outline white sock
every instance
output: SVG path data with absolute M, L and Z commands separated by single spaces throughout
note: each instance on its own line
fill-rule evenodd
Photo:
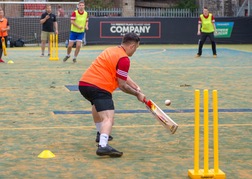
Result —
M 103 147 L 105 147 L 107 145 L 108 141 L 108 135 L 103 133 L 103 134 L 100 135 L 100 140 L 99 145 Z
M 97 131 L 98 132 L 100 132 L 100 130 L 102 122 L 98 122 L 100 123 L 95 123 Z

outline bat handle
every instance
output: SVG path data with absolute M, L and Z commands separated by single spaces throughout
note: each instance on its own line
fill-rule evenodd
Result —
M 144 97 L 143 101 L 146 105 L 148 102 L 149 101 L 145 98 Z
M 150 100 L 146 100 L 146 98 L 144 98 L 144 101 L 145 105 L 149 107 L 150 109 L 152 106 L 152 104 Z

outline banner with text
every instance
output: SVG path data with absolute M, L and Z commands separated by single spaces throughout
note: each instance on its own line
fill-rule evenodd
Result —
M 230 38 L 231 36 L 234 24 L 234 22 L 215 22 L 216 29 L 217 33 L 215 35 L 216 38 Z
M 161 38 L 161 22 L 159 21 L 101 21 L 100 24 L 100 38 L 122 38 L 126 33 L 133 32 L 140 36 L 142 38 Z
M 197 33 L 198 18 L 167 18 L 159 17 L 147 18 L 133 17 L 135 18 L 127 17 L 90 17 L 89 24 L 89 29 L 87 32 L 87 44 L 120 44 L 122 39 L 123 35 L 129 32 L 133 32 L 139 35 L 141 40 L 141 44 L 197 44 L 197 40 L 199 37 Z M 252 25 L 252 17 L 246 17 L 248 18 L 240 17 L 231 18 L 216 18 L 216 24 L 217 30 L 216 39 L 216 43 L 251 43 L 252 39 L 252 35 L 251 31 Z

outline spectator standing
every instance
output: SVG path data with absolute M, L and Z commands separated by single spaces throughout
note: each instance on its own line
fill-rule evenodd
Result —
M 65 16 L 64 9 L 63 10 L 62 5 L 61 7 L 59 4 L 57 13 L 58 17 L 64 17 Z
M 43 58 L 46 44 L 47 40 L 48 42 L 48 56 L 50 56 L 50 42 L 49 38 L 50 34 L 54 34 L 52 33 L 58 34 L 58 24 L 56 19 L 56 15 L 52 13 L 51 6 L 52 5 L 47 5 L 46 8 L 46 12 L 41 15 L 41 18 L 40 23 L 42 24 L 41 41 L 41 55 Z

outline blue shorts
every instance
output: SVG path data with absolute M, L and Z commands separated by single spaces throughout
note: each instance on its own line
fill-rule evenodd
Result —
M 83 42 L 82 41 L 84 37 L 85 32 L 78 33 L 76 32 L 72 32 L 71 30 L 70 34 L 69 41 L 74 42 L 79 41 Z

